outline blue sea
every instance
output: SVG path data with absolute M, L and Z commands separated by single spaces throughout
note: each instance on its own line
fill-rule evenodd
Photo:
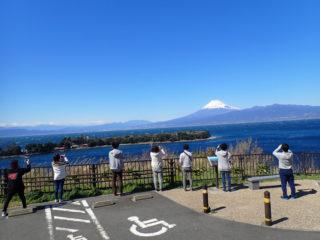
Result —
M 99 138 L 137 134 L 137 135 L 146 134 L 195 130 L 208 130 L 212 136 L 217 137 L 214 139 L 200 141 L 188 142 L 191 151 L 204 150 L 208 147 L 214 147 L 223 142 L 234 145 L 238 141 L 250 139 L 257 140 L 258 144 L 264 151 L 264 153 L 271 153 L 280 143 L 288 143 L 293 152 L 320 152 L 320 120 L 301 120 L 299 121 L 288 121 L 276 122 L 254 123 L 219 125 L 208 126 L 190 127 L 151 129 L 98 132 L 88 133 L 82 133 L 82 135 L 88 136 L 91 138 Z M 111 148 L 99 148 L 76 150 L 68 151 L 64 152 L 72 164 L 89 163 L 97 163 L 107 161 L 107 156 Z M 81 134 L 67 134 L 6 138 L 0 138 L 0 147 L 4 149 L 9 144 L 13 142 L 22 147 L 30 143 L 44 143 L 48 142 L 59 143 L 64 137 L 68 136 L 75 137 L 81 135 Z M 139 145 L 121 146 L 120 147 L 128 158 L 147 158 L 150 148 L 150 144 L 143 144 Z M 33 166 L 49 166 L 52 160 L 53 153 L 50 154 L 36 155 L 29 158 Z M 162 145 L 167 152 L 178 154 L 181 150 L 184 143 L 167 143 Z M 0 168 L 7 168 L 12 158 L 2 158 L 0 161 Z M 24 157 L 18 160 L 23 164 Z

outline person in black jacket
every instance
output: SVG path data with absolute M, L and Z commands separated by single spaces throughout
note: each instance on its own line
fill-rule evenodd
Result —
M 26 160 L 27 168 L 20 168 L 19 165 L 18 160 L 12 160 L 10 164 L 10 169 L 6 169 L 4 173 L 4 179 L 6 184 L 7 182 L 7 194 L 5 202 L 3 206 L 2 216 L 4 217 L 8 215 L 7 212 L 7 208 L 9 204 L 10 201 L 17 192 L 23 204 L 23 208 L 27 208 L 26 201 L 24 194 L 24 189 L 25 187 L 22 178 L 23 175 L 31 170 L 29 159 Z

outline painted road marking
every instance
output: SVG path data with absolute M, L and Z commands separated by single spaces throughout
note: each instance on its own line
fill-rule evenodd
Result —
M 81 210 L 70 209 L 55 207 L 53 207 L 52 210 L 59 211 L 71 212 L 76 213 L 81 213 L 85 214 L 85 211 Z
M 73 218 L 58 216 L 54 216 L 54 219 L 60 220 L 71 221 L 77 222 L 90 223 L 90 220 L 85 219 Z
M 89 206 L 86 200 L 83 200 L 81 201 L 83 205 L 84 206 L 87 213 L 88 213 L 92 220 L 95 224 L 96 226 L 98 231 L 103 239 L 109 239 L 109 237 L 104 229 L 101 225 L 100 222 L 99 222 L 91 208 Z
M 48 207 L 45 207 L 45 211 L 46 219 L 48 224 L 49 238 L 50 240 L 54 240 L 53 230 L 52 217 L 50 206 L 46 206 Z
M 75 202 L 71 202 L 71 204 L 76 205 L 81 205 L 79 201 L 73 201 Z
M 76 229 L 66 228 L 60 227 L 56 227 L 55 229 L 59 231 L 65 231 L 69 232 L 74 233 L 80 230 Z
M 138 217 L 136 216 L 131 216 L 133 217 L 129 217 L 128 220 L 133 222 L 137 224 L 133 224 L 130 228 L 130 231 L 135 235 L 142 237 L 151 237 L 160 235 L 166 232 L 167 230 L 176 226 L 176 224 L 169 224 L 163 220 L 159 221 L 156 218 L 144 221 L 140 221 Z M 159 231 L 151 233 L 144 233 L 140 232 L 137 230 L 137 226 L 141 227 L 143 229 L 154 226 L 156 226 L 157 225 L 164 225 Z
M 83 235 L 75 236 L 75 237 L 71 234 L 67 236 L 68 239 L 73 240 L 86 240 L 88 239 L 82 236 Z

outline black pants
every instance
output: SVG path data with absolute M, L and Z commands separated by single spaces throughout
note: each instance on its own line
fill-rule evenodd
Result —
M 117 177 L 118 175 L 119 190 L 120 194 L 124 193 L 122 191 L 122 171 L 118 172 L 114 172 L 113 170 L 112 175 L 112 190 L 114 195 L 118 194 L 117 193 L 116 184 Z
M 22 202 L 23 206 L 23 208 L 26 208 L 27 207 L 26 203 L 26 199 L 24 195 L 24 189 L 11 189 L 13 190 L 8 189 L 8 190 L 5 202 L 3 207 L 3 211 L 7 211 L 8 206 L 10 201 L 15 194 L 17 193 L 19 196 Z

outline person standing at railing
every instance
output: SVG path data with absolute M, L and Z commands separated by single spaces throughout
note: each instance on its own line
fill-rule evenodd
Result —
M 231 153 L 227 151 L 228 146 L 227 145 L 226 143 L 222 143 L 222 144 L 217 146 L 215 153 L 218 158 L 218 170 L 220 171 L 222 179 L 223 187 L 223 191 L 226 191 L 231 192 L 231 181 L 230 177 L 231 167 L 231 161 L 232 157 Z M 225 177 L 227 177 L 228 187 L 228 189 L 226 189 Z
M 122 180 L 122 173 L 124 166 L 124 156 L 122 151 L 120 150 L 118 150 L 119 144 L 118 142 L 113 142 L 112 144 L 113 150 L 109 152 L 109 165 L 112 172 L 112 187 L 113 195 L 117 196 L 116 181 L 118 177 L 119 189 L 119 194 L 121 197 L 123 193 Z
M 151 163 L 153 174 L 155 191 L 158 191 L 157 184 L 157 177 L 159 181 L 159 190 L 162 191 L 162 167 L 163 165 L 162 158 L 165 154 L 165 152 L 161 146 L 152 146 L 150 154 L 151 158 Z
M 289 199 L 287 193 L 287 184 L 288 182 L 291 189 L 291 199 L 295 199 L 295 192 L 294 177 L 292 169 L 293 155 L 292 151 L 288 149 L 290 148 L 288 144 L 282 144 L 278 146 L 278 148 L 273 151 L 273 155 L 279 160 L 279 171 L 282 188 L 283 196 L 281 196 L 282 199 L 287 200 Z M 282 152 L 278 151 L 282 150 Z
M 55 154 L 53 157 L 53 159 L 52 166 L 54 175 L 55 193 L 54 191 L 55 197 L 55 202 L 60 202 L 64 201 L 63 196 L 62 198 L 63 193 L 63 189 L 64 183 L 66 176 L 66 165 L 70 163 L 69 162 L 65 154 L 60 156 L 59 154 Z M 58 196 L 58 191 L 59 193 L 59 199 Z
M 22 202 L 23 208 L 27 208 L 26 199 L 24 195 L 24 191 L 25 187 L 22 178 L 22 176 L 27 173 L 31 170 L 31 166 L 28 158 L 25 161 L 27 165 L 27 168 L 20 168 L 18 161 L 19 160 L 13 160 L 11 161 L 9 169 L 5 169 L 4 176 L 4 180 L 6 184 L 7 182 L 7 190 L 6 199 L 3 206 L 2 217 L 4 217 L 8 215 L 7 213 L 7 209 L 10 201 L 17 192 Z
M 193 191 L 192 174 L 192 164 L 193 158 L 192 153 L 188 151 L 189 147 L 188 143 L 183 146 L 184 151 L 180 155 L 179 161 L 182 167 L 183 183 L 183 187 L 185 192 L 186 190 L 186 175 L 188 172 L 189 178 L 190 190 Z

